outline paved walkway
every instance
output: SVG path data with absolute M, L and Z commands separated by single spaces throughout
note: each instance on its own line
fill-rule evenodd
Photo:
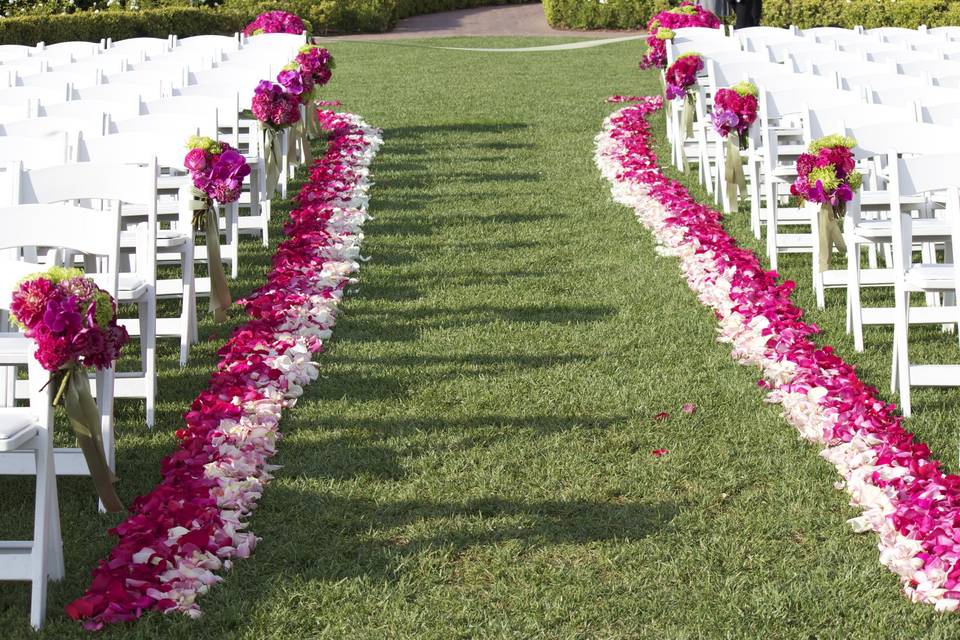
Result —
M 367 34 L 335 37 L 342 40 L 375 40 L 409 38 L 471 36 L 589 36 L 595 38 L 611 38 L 638 35 L 641 31 L 582 31 L 553 29 L 547 22 L 540 3 L 534 4 L 495 6 L 445 12 L 414 17 L 401 20 L 392 32 L 380 34 Z

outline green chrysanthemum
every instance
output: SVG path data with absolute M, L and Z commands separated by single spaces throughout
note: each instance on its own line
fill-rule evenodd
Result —
M 96 305 L 95 316 L 96 323 L 101 327 L 106 328 L 114 318 L 114 311 L 112 301 L 110 295 L 106 292 L 101 290 L 94 293 L 94 300 Z
M 848 175 L 847 180 L 850 187 L 853 191 L 857 191 L 861 188 L 863 180 L 862 174 L 856 171 L 855 171 Z
M 697 52 L 693 51 L 689 51 L 677 56 L 678 60 L 682 58 L 691 57 L 702 57 L 700 56 L 702 55 Z
M 756 85 L 748 81 L 741 81 L 731 86 L 730 89 L 740 95 L 745 96 L 749 95 L 754 96 L 758 96 L 758 89 Z
M 31 274 L 20 279 L 19 283 L 42 278 L 51 281 L 54 285 L 58 284 L 62 281 L 77 277 L 83 277 L 85 273 L 81 270 L 76 268 L 69 268 L 54 266 L 45 271 Z
M 664 28 L 659 28 L 656 32 L 656 38 L 660 40 L 672 40 L 676 35 L 674 31 L 670 29 Z
M 203 136 L 198 136 L 194 135 L 189 138 L 186 145 L 188 149 L 202 149 L 212 154 L 219 154 L 221 151 L 221 144 L 209 137 Z
M 855 147 L 857 143 L 855 139 L 845 136 L 837 134 L 832 134 L 813 141 L 809 147 L 809 152 L 814 154 L 825 148 L 840 147 L 845 147 L 851 149 Z
M 683 5 L 670 10 L 671 13 L 679 14 L 692 15 L 696 15 L 697 11 L 693 5 Z
M 814 184 L 818 181 L 821 182 L 824 191 L 831 192 L 839 186 L 839 180 L 836 175 L 836 168 L 832 165 L 827 165 L 829 166 L 812 169 L 808 175 L 808 180 L 810 184 Z
M 291 62 L 281 68 L 281 70 L 297 70 L 301 67 L 300 66 L 297 62 Z

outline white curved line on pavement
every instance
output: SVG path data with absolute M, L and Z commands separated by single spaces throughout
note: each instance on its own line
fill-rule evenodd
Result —
M 391 44 L 397 46 L 404 46 L 457 51 L 490 52 L 526 52 L 571 50 L 595 47 L 610 44 L 646 38 L 643 34 L 625 37 L 607 38 L 561 44 L 519 48 L 482 48 L 460 47 L 449 47 L 413 44 L 401 44 L 396 40 L 341 40 L 330 38 L 342 42 L 374 42 L 380 44 Z

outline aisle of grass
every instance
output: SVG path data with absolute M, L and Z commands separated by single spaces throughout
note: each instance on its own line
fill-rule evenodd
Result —
M 202 621 L 150 615 L 135 625 L 107 629 L 103 638 L 427 638 L 514 637 L 589 638 L 830 638 L 955 637 L 956 620 L 904 602 L 895 577 L 878 564 L 874 537 L 852 535 L 844 521 L 855 514 L 832 487 L 836 473 L 794 434 L 755 388 L 756 372 L 732 364 L 728 347 L 715 343 L 715 322 L 680 280 L 675 260 L 656 258 L 650 237 L 610 195 L 592 163 L 594 137 L 610 109 L 602 99 L 614 93 L 650 93 L 658 83 L 634 69 L 640 46 L 628 43 L 578 51 L 528 54 L 454 52 L 366 43 L 335 43 L 338 70 L 328 93 L 385 130 L 386 143 L 373 168 L 377 182 L 363 251 L 369 256 L 322 362 L 321 378 L 284 420 L 278 471 L 250 525 L 264 540 L 252 558 L 240 562 L 202 602 Z M 125 412 L 118 456 L 125 498 L 147 490 L 156 479 L 158 459 L 172 447 L 177 414 L 202 384 L 217 342 L 206 342 L 184 375 L 164 361 L 163 417 L 155 435 L 134 425 L 135 411 Z M 109 549 L 105 525 L 78 479 L 64 484 L 68 579 L 52 592 L 48 638 L 85 637 L 60 611 L 85 585 L 84 573 Z M 5 637 L 26 638 L 26 587 L 0 583 L 0 619 Z M 922 415 L 916 421 L 924 437 L 950 452 L 951 430 Z M 25 508 L 28 485 L 1 480 L 4 507 Z M 242 285 L 252 286 L 267 266 L 267 252 L 254 252 Z M 823 317 L 829 341 L 846 346 L 834 309 Z M 883 383 L 883 353 L 864 360 L 867 374 Z M 473 46 L 516 46 L 517 40 L 471 40 Z M 689 401 L 699 406 L 694 416 L 679 411 Z M 671 450 L 660 460 L 650 454 L 657 447 Z M 0 537 L 15 528 L 3 520 Z M 813 304 L 801 285 L 802 304 Z

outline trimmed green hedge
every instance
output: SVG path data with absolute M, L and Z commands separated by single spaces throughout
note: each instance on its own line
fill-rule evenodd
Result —
M 916 28 L 920 25 L 937 26 L 949 24 L 960 24 L 960 2 L 949 0 L 845 0 L 834 2 L 825 2 L 821 0 L 766 0 L 763 4 L 763 23 L 775 26 L 795 25 L 801 28 L 821 26 L 838 26 L 849 28 L 859 25 L 869 28 L 889 26 L 896 27 Z
M 602 5 L 596 0 L 543 0 L 543 6 L 547 20 L 553 27 L 573 29 L 633 29 L 644 28 L 651 17 L 658 12 L 669 8 L 671 4 L 666 0 L 608 0 Z
M 0 44 L 20 44 L 33 45 L 42 41 L 49 44 L 70 40 L 96 41 L 108 37 L 116 40 L 134 37 L 166 37 L 172 33 L 182 36 L 205 34 L 232 34 L 243 28 L 250 21 L 250 16 L 237 12 L 184 7 L 136 11 L 79 12 L 74 14 L 7 18 L 0 19 Z
M 395 25 L 397 17 L 397 0 L 227 0 L 221 9 L 232 11 L 238 11 L 248 16 L 250 21 L 260 13 L 270 10 L 283 10 L 291 12 L 310 22 L 313 34 L 322 35 L 335 33 L 382 32 L 387 31 Z

